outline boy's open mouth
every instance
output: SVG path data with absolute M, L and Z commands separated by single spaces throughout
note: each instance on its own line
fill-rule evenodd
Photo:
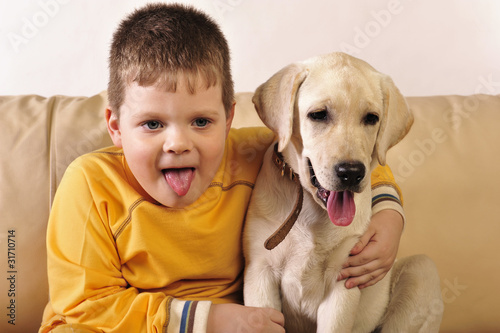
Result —
M 171 168 L 169 169 L 163 169 L 162 171 L 166 180 L 169 185 L 177 194 L 177 195 L 182 196 L 186 195 L 189 190 L 195 174 L 195 168 Z
M 347 226 L 351 224 L 354 218 L 355 212 L 355 205 L 352 191 L 330 191 L 321 186 L 315 175 L 314 169 L 309 159 L 308 160 L 310 175 L 310 180 L 313 186 L 317 188 L 316 196 L 323 202 L 327 209 L 330 220 L 337 226 Z

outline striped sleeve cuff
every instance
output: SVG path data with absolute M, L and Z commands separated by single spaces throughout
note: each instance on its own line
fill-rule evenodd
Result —
M 403 219 L 404 225 L 406 225 L 406 219 L 402 205 L 400 196 L 397 190 L 393 186 L 383 184 L 372 188 L 372 216 L 379 212 L 383 210 L 390 209 L 397 211 L 401 215 Z
M 169 333 L 177 333 L 206 332 L 207 328 L 208 316 L 212 302 L 208 301 L 187 301 L 171 298 L 167 304 L 167 321 L 165 324 L 164 332 Z

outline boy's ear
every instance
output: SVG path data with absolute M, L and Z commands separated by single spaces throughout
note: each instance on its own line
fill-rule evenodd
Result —
M 107 127 L 108 132 L 115 146 L 122 149 L 121 133 L 119 125 L 119 120 L 116 113 L 114 112 L 108 107 L 105 112 L 105 116 Z
M 226 139 L 228 135 L 231 127 L 234 116 L 236 102 L 233 102 L 232 106 L 229 113 L 228 114 L 226 120 Z

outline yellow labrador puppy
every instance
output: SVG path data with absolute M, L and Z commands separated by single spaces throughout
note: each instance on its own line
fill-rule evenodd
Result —
M 376 285 L 363 289 L 346 289 L 343 281 L 336 280 L 341 268 L 351 249 L 367 228 L 371 215 L 371 197 L 370 174 L 377 163 L 385 164 L 387 150 L 403 138 L 410 128 L 413 118 L 402 95 L 389 77 L 378 72 L 365 62 L 342 53 L 333 53 L 290 65 L 282 69 L 257 89 L 253 101 L 262 120 L 277 135 L 277 142 L 268 151 L 254 190 L 247 217 L 244 234 L 244 250 L 247 265 L 244 280 L 244 305 L 276 308 L 284 313 L 286 332 L 371 332 L 378 327 L 387 332 L 437 332 L 441 321 L 442 309 L 438 274 L 432 261 L 424 256 L 417 256 L 398 261 L 392 270 L 393 284 L 390 273 Z

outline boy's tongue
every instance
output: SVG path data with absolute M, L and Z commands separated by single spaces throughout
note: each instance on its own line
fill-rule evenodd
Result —
M 353 220 L 355 213 L 355 205 L 353 197 L 353 193 L 349 191 L 345 191 L 337 192 L 332 191 L 328 198 L 327 205 L 327 209 L 330 220 L 337 226 L 346 226 L 350 225 Z
M 166 180 L 170 186 L 179 196 L 183 196 L 187 194 L 191 185 L 192 181 L 194 177 L 194 170 L 190 168 L 182 168 L 178 169 L 168 169 L 164 170 L 164 173 Z

